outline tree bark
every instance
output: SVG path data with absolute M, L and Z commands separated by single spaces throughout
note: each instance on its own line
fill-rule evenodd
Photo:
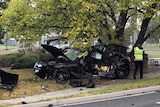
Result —
M 148 18 L 147 18 L 142 21 L 141 28 L 140 27 L 141 30 L 139 34 L 136 42 L 135 45 L 140 44 L 138 45 L 142 45 L 144 42 L 144 40 L 146 33 L 148 25 L 152 17 Z
M 115 39 L 117 39 L 121 41 L 122 43 L 124 39 L 123 38 L 124 34 L 125 26 L 127 22 L 127 11 L 121 11 L 120 14 L 117 25 L 116 26 L 116 32 Z

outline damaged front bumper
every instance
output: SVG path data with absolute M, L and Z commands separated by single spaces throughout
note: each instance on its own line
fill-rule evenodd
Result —
M 1 90 L 2 89 L 6 89 L 12 91 L 10 90 L 14 90 L 12 89 L 17 85 L 19 76 L 18 74 L 13 74 L 6 72 L 2 70 L 0 70 L 0 80 L 1 78 L 0 85 Z

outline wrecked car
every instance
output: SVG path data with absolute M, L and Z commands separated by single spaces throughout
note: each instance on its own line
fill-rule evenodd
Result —
M 127 47 L 115 44 L 109 44 L 107 45 L 97 45 L 90 47 L 92 48 L 90 52 L 88 53 L 91 54 L 87 56 L 90 58 L 88 58 L 90 66 L 94 66 L 95 69 L 98 70 L 98 75 L 101 77 L 112 78 L 112 79 L 116 78 L 123 79 L 127 78 L 130 72 L 130 61 L 126 51 L 127 51 Z
M 130 71 L 128 66 L 130 66 L 128 58 L 126 55 L 126 48 L 122 46 L 114 44 L 105 45 L 99 44 L 101 45 L 95 45 L 91 47 L 86 51 L 85 52 L 81 52 L 80 50 L 73 48 L 66 48 L 63 50 L 47 44 L 42 44 L 41 46 L 53 55 L 53 58 L 44 60 L 41 60 L 35 63 L 34 68 L 34 73 L 39 77 L 44 79 L 51 78 L 49 79 L 54 79 L 60 82 L 66 81 L 73 78 L 91 78 L 94 76 L 92 75 L 97 75 L 101 77 L 110 78 L 118 78 L 123 79 L 128 77 Z
M 0 88 L 12 91 L 17 84 L 18 82 L 19 75 L 17 74 L 13 74 L 3 71 L 5 70 L 0 70 Z
M 59 49 L 53 46 L 49 45 L 40 45 L 54 56 L 50 59 L 41 60 L 35 63 L 34 68 L 34 73 L 41 78 L 45 79 L 48 78 L 57 80 L 57 82 L 61 82 L 66 81 L 72 78 L 80 78 L 83 72 L 84 73 L 82 69 L 84 67 L 80 67 L 81 65 L 81 61 L 79 60 L 84 59 L 79 57 L 81 56 L 78 56 L 82 54 L 82 52 L 77 49 L 71 48 L 66 48 L 65 50 Z

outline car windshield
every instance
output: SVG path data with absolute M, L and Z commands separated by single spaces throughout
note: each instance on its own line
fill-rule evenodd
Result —
M 82 55 L 82 52 L 76 49 L 70 48 L 72 49 L 68 49 L 64 51 L 66 52 L 64 54 L 71 60 L 75 60 L 81 53 Z

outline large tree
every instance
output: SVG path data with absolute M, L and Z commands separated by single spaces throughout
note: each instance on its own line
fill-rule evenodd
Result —
M 5 28 L 9 30 L 12 34 L 12 36 L 27 36 L 24 38 L 37 38 L 43 34 L 55 31 L 60 32 L 71 41 L 75 40 L 74 41 L 74 45 L 82 48 L 86 46 L 92 45 L 93 41 L 100 37 L 103 42 L 112 43 L 125 44 L 124 39 L 126 36 L 125 31 L 131 31 L 131 35 L 136 29 L 140 29 L 139 30 L 138 38 L 135 44 L 143 44 L 151 35 L 154 32 L 160 28 L 160 22 L 158 13 L 160 9 L 160 0 L 140 0 L 142 1 L 136 0 L 11 0 L 9 7 L 5 12 L 2 17 Z M 153 20 L 157 20 L 157 25 L 148 30 L 149 23 Z M 132 30 L 127 30 L 131 28 Z M 138 20 L 138 23 L 135 21 Z M 84 42 L 86 43 L 84 46 Z
M 34 25 L 35 19 L 34 15 L 36 15 L 37 14 L 33 12 L 33 7 L 26 3 L 30 3 L 26 1 L 29 1 L 27 0 L 11 0 L 9 4 L 9 7 L 4 11 L 2 16 L 1 19 L 3 23 L 4 27 L 7 32 L 9 32 L 10 36 L 16 38 L 16 39 L 21 41 L 26 40 L 24 41 L 29 40 L 36 40 L 40 37 L 38 36 L 37 35 L 36 29 L 38 29 L 39 28 L 34 29 Z M 31 25 L 32 27 L 32 28 L 30 27 Z

